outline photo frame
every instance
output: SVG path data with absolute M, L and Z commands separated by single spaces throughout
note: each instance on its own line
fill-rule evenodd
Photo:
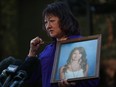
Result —
M 87 79 L 95 78 L 99 78 L 99 74 L 100 58 L 101 42 L 101 34 L 97 34 L 99 35 L 88 36 L 79 38 L 71 39 L 63 41 L 59 41 L 57 42 L 55 56 L 53 66 L 51 78 L 51 83 L 56 83 L 60 81 L 62 79 L 67 79 L 68 82 L 73 81 Z

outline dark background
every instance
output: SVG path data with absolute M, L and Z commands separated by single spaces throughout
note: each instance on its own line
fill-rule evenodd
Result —
M 50 3 L 59 0 L 0 0 L 0 48 L 0 61 L 10 56 L 12 56 L 18 59 L 24 60 L 28 53 L 30 40 L 37 36 L 40 36 L 47 43 L 49 43 L 51 39 L 48 37 L 44 30 L 42 30 L 42 12 L 46 5 Z M 68 5 L 73 13 L 77 18 L 80 24 L 81 32 L 82 36 L 88 36 L 98 34 L 102 34 L 102 38 L 101 57 L 101 64 L 100 68 L 104 67 L 102 69 L 105 73 L 101 76 L 104 76 L 103 83 L 108 83 L 104 85 L 110 87 L 114 87 L 114 85 L 116 80 L 114 79 L 116 75 L 116 28 L 116 9 L 115 11 L 116 5 L 116 0 L 60 0 L 58 1 L 63 1 L 68 4 Z M 45 45 L 44 45 L 40 48 L 39 52 L 41 52 Z

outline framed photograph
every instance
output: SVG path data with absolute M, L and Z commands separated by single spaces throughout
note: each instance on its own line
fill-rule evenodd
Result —
M 52 71 L 51 79 L 51 83 L 56 83 L 63 79 L 67 79 L 69 81 L 73 81 L 86 79 L 95 78 L 99 78 L 99 71 L 100 57 L 101 41 L 101 34 L 97 35 L 96 35 L 84 37 L 72 39 L 71 40 L 61 41 L 57 42 L 55 56 L 54 63 Z

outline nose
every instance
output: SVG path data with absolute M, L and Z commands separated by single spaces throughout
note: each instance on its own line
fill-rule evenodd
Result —
M 46 29 L 50 29 L 51 27 L 51 23 L 49 21 L 46 25 Z
M 75 57 L 77 58 L 78 56 L 76 53 Z

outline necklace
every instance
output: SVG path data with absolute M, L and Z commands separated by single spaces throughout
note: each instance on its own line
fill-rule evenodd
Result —
M 74 72 L 72 71 L 74 71 L 71 63 L 71 68 L 73 75 L 74 79 L 76 77 Z
M 69 65 L 71 66 L 71 70 L 73 74 L 74 79 L 75 78 L 78 77 L 78 71 L 80 70 L 80 66 L 77 62 L 76 64 L 72 63 Z

